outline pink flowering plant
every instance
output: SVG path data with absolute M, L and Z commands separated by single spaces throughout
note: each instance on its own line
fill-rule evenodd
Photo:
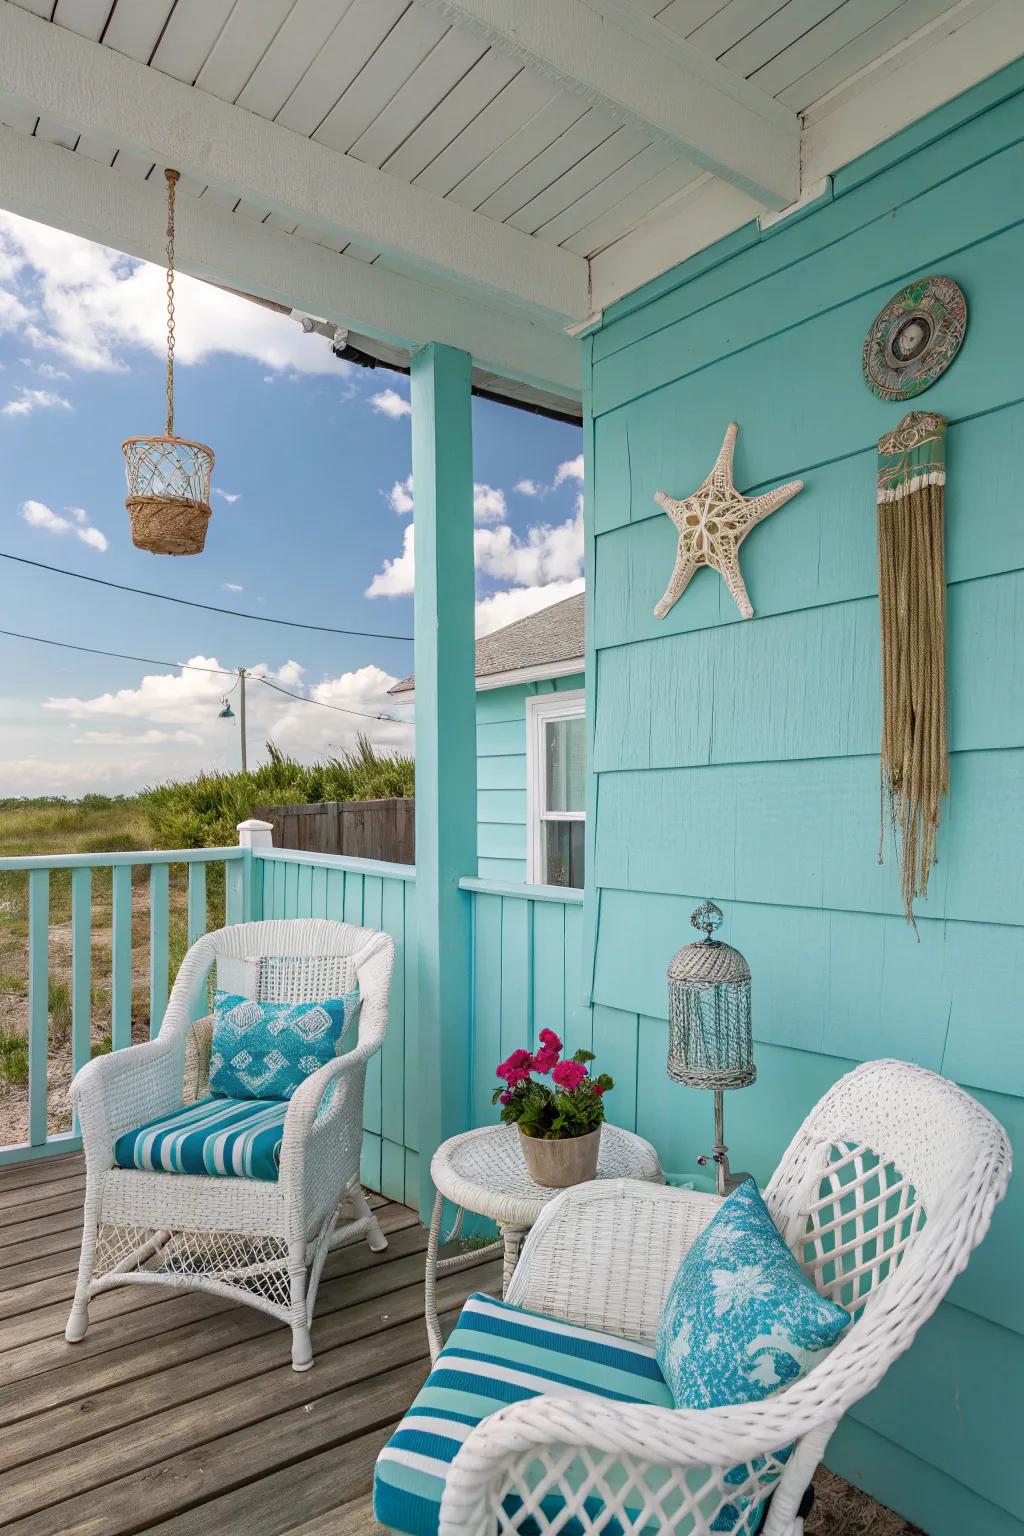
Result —
M 492 1102 L 501 1104 L 502 1122 L 518 1124 L 522 1133 L 528 1136 L 552 1140 L 576 1138 L 597 1130 L 604 1120 L 603 1095 L 615 1085 L 608 1074 L 592 1075 L 588 1066 L 594 1059 L 594 1053 L 580 1048 L 572 1057 L 562 1057 L 562 1042 L 553 1030 L 540 1031 L 538 1047 L 533 1053 L 521 1047 L 496 1067 L 496 1074 L 503 1084 L 495 1090 Z M 540 1080 L 549 1077 L 552 1085 Z

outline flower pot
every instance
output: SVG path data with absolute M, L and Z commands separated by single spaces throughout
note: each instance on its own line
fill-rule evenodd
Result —
M 597 1171 L 601 1132 L 600 1125 L 595 1131 L 579 1137 L 552 1140 L 526 1136 L 520 1131 L 520 1141 L 527 1170 L 536 1184 L 549 1188 L 563 1188 L 595 1179 Z

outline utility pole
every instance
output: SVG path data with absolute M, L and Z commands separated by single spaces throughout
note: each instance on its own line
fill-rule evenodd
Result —
M 246 708 L 246 693 L 245 689 L 246 675 L 244 667 L 239 666 L 238 672 L 240 687 L 239 718 L 241 753 L 241 768 L 243 773 L 247 772 Z

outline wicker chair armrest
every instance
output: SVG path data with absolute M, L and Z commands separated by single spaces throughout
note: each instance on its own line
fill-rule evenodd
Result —
M 493 1536 L 501 1503 L 508 1496 L 522 1500 L 543 1536 L 559 1518 L 532 1504 L 540 1480 L 547 1498 L 562 1498 L 572 1507 L 580 1497 L 580 1466 L 593 1475 L 593 1494 L 622 1515 L 632 1494 L 633 1504 L 648 1503 L 650 1526 L 673 1530 L 686 1512 L 692 1517 L 692 1536 L 710 1536 L 720 1507 L 746 1497 L 753 1505 L 787 1478 L 774 1461 L 760 1462 L 746 1483 L 735 1480 L 735 1469 L 790 1445 L 806 1425 L 790 1424 L 784 1397 L 751 1405 L 709 1410 L 676 1410 L 578 1396 L 543 1396 L 516 1403 L 484 1419 L 468 1436 L 451 1466 L 441 1504 L 439 1536 Z M 821 1426 L 835 1421 L 822 1413 Z M 802 1465 L 796 1474 L 806 1483 Z
M 684 1255 L 722 1203 L 717 1196 L 627 1179 L 597 1181 L 569 1188 L 545 1207 L 526 1240 L 505 1299 L 516 1305 L 630 1338 L 653 1341 L 662 1305 Z
M 280 1161 L 280 1180 L 282 1191 L 307 1221 L 335 1207 L 346 1185 L 358 1172 L 362 1141 L 363 1097 L 366 1064 L 379 1047 L 376 1042 L 360 1045 L 311 1074 L 292 1096 L 286 1114 Z
M 154 1040 L 122 1049 L 93 1059 L 82 1067 L 73 1080 L 70 1090 L 71 1103 L 80 1120 L 87 1160 L 112 1164 L 114 1143 L 122 1133 L 181 1106 L 183 1085 L 183 1054 L 175 1037 L 161 1036 Z

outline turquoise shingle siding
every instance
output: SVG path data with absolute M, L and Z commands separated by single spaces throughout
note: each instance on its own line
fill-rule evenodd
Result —
M 478 876 L 509 881 L 527 880 L 526 784 L 526 700 L 538 694 L 582 689 L 584 681 L 582 674 L 538 682 L 477 692 L 478 849 Z
M 736 1163 L 766 1178 L 811 1104 L 852 1063 L 881 1055 L 904 1057 L 955 1077 L 1002 1120 L 1024 1158 L 1024 1038 L 1019 991 L 1024 962 L 1024 541 L 1021 464 L 1024 439 L 1024 60 L 992 78 L 836 176 L 832 194 L 806 215 L 761 235 L 755 222 L 611 310 L 589 345 L 588 583 L 594 596 L 588 665 L 594 733 L 590 808 L 596 808 L 596 850 L 588 893 L 594 1048 L 617 1082 L 610 1113 L 656 1142 L 665 1167 L 689 1175 L 711 1139 L 711 1101 L 666 1079 L 666 967 L 699 898 L 712 895 L 727 910 L 724 937 L 744 950 L 752 967 L 758 1083 L 729 1099 L 727 1135 Z M 874 398 L 861 381 L 860 346 L 875 313 L 913 276 L 949 274 L 966 292 L 970 323 L 961 356 L 918 405 L 949 417 L 947 519 L 952 790 L 918 945 L 902 917 L 894 850 L 877 866 L 880 697 L 874 495 L 875 441 L 906 409 Z M 1019 1172 L 987 1240 L 917 1343 L 839 1429 L 829 1461 L 935 1536 L 1007 1536 L 1024 1531 L 1024 1488 L 1017 1440 L 1024 1384 L 1024 1179 Z M 719 576 L 704 570 L 662 623 L 651 615 L 672 567 L 677 535 L 652 494 L 685 495 L 704 479 L 731 420 L 740 422 L 735 481 L 750 492 L 802 476 L 807 489 L 752 533 L 741 553 L 756 620 L 744 623 Z

